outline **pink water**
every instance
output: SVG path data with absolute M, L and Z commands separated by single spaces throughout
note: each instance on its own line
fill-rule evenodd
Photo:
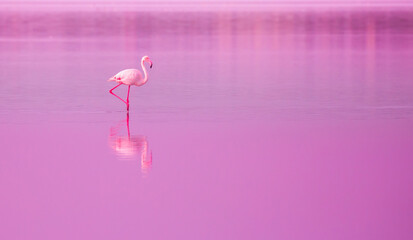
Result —
M 325 10 L 321 11 L 167 13 L 145 12 L 0 12 L 0 193 L 0 239 L 352 239 L 413 239 L 413 78 L 413 50 L 412 9 Z M 147 53 L 154 62 L 147 85 L 131 89 L 131 109 L 128 117 L 123 103 L 108 93 L 113 84 L 105 80 L 120 70 L 139 66 L 138 60 Z M 115 90 L 119 95 L 126 96 L 126 86 Z

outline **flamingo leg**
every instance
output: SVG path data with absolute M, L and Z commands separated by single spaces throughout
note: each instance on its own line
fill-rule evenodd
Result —
M 119 83 L 119 84 L 110 90 L 109 91 L 110 93 L 119 99 L 126 104 L 127 104 L 127 107 L 129 105 L 128 102 L 127 102 L 118 96 L 114 93 L 113 94 L 113 90 L 120 86 L 121 85 L 123 84 L 121 83 Z M 129 95 L 129 91 L 128 89 L 128 93 Z
M 114 93 L 112 91 L 121 85 L 123 84 L 121 83 L 119 83 L 119 84 L 110 90 L 108 91 L 112 94 Z
M 129 98 L 130 88 L 130 84 L 128 87 L 128 92 L 126 101 L 127 103 L 126 102 L 127 106 L 127 111 L 129 111 Z

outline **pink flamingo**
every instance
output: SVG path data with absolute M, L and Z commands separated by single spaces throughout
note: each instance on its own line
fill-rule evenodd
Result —
M 144 73 L 144 77 L 143 78 L 141 72 L 137 69 L 129 69 L 123 70 L 118 73 L 109 79 L 108 81 L 114 81 L 118 83 L 120 83 L 119 84 L 110 90 L 108 91 L 127 105 L 127 111 L 129 111 L 129 98 L 130 86 L 133 85 L 140 86 L 144 84 L 148 81 L 148 76 L 147 71 L 144 64 L 146 62 L 150 63 L 150 68 L 152 68 L 152 62 L 147 55 L 141 58 L 141 65 Z M 114 95 L 113 90 L 120 86 L 121 84 L 128 85 L 128 90 L 127 97 L 126 101 L 121 98 L 115 94 Z

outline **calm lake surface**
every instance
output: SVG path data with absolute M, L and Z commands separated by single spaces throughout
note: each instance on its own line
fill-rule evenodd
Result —
M 186 12 L 0 11 L 0 228 L 0 239 L 318 239 L 413 239 L 413 204 L 413 18 L 412 9 L 365 9 L 338 9 L 254 12 Z M 131 110 L 127 115 L 125 104 L 107 92 L 115 84 L 106 80 L 124 68 L 139 68 L 142 55 L 149 55 L 154 64 L 147 85 L 131 88 Z M 114 92 L 126 98 L 127 87 L 121 86 Z

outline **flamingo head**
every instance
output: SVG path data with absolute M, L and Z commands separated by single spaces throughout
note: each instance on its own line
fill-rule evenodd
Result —
M 150 68 L 152 68 L 153 63 L 152 62 L 148 56 L 144 56 L 144 58 L 143 56 L 141 61 L 142 63 L 147 62 L 150 64 Z

